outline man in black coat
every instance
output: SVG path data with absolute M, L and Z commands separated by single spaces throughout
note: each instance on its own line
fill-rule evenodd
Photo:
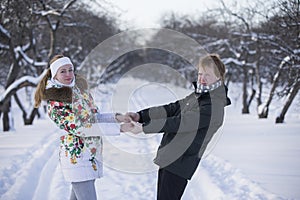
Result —
M 173 200 L 180 199 L 186 187 L 187 183 L 192 177 L 198 166 L 202 156 L 208 144 L 213 136 L 222 125 L 224 117 L 224 107 L 230 104 L 230 100 L 227 96 L 227 89 L 224 84 L 225 72 L 225 66 L 217 54 L 210 54 L 200 60 L 198 68 L 198 81 L 194 83 L 195 91 L 186 97 L 173 103 L 155 107 L 147 108 L 136 113 L 130 112 L 126 114 L 135 122 L 121 124 L 121 130 L 125 132 L 129 131 L 135 133 L 144 132 L 145 134 L 154 133 L 164 133 L 154 161 L 159 167 L 157 190 L 157 200 Z

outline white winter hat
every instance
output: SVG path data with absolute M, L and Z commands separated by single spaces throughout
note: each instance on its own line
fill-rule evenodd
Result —
M 73 66 L 72 62 L 71 61 L 68 57 L 64 57 L 60 58 L 53 62 L 50 66 L 51 74 L 52 78 L 54 78 L 54 76 L 55 76 L 57 72 L 60 67 L 68 64 Z

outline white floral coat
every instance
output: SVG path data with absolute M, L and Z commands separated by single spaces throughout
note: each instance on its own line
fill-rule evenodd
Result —
M 72 102 L 68 102 L 53 100 L 51 100 L 56 98 L 54 97 L 47 100 L 47 109 L 50 119 L 61 129 L 65 130 L 66 134 L 60 137 L 60 151 L 59 155 L 62 171 L 66 181 L 73 182 L 79 182 L 99 178 L 103 175 L 102 154 L 102 138 L 99 136 L 95 136 L 85 137 L 84 133 L 82 130 L 87 127 L 92 126 L 92 122 L 94 121 L 94 114 L 98 112 L 98 108 L 94 104 L 94 102 L 90 94 L 85 90 L 79 89 L 76 84 L 72 90 Z M 55 88 L 59 89 L 64 87 L 52 83 L 49 79 L 46 89 Z

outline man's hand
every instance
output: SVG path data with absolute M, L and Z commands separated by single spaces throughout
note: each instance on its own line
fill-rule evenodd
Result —
M 130 132 L 134 134 L 137 134 L 143 132 L 143 129 L 142 124 L 135 122 L 131 122 L 129 123 L 125 123 L 121 124 L 120 130 L 122 131 L 120 132 Z
M 127 112 L 125 115 L 125 116 L 130 117 L 132 121 L 137 122 L 140 120 L 140 115 L 138 113 L 132 112 Z

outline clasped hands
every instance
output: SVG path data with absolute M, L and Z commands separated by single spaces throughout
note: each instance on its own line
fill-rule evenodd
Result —
M 143 128 L 141 123 L 138 122 L 140 118 L 140 116 L 138 113 L 132 112 L 127 112 L 125 115 L 121 114 L 117 116 L 116 117 L 117 121 L 121 123 L 120 127 L 120 131 L 123 132 L 130 132 L 134 134 L 137 134 L 143 132 Z

